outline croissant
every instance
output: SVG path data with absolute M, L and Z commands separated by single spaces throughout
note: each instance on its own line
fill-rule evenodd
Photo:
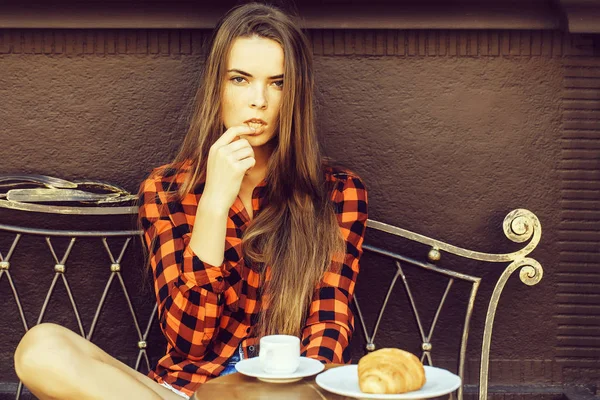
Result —
M 360 390 L 365 393 L 382 394 L 397 394 L 404 393 L 420 389 L 425 383 L 425 373 L 423 365 L 417 357 L 411 353 L 406 351 L 394 348 L 384 348 L 373 352 L 361 358 L 358 363 L 358 373 Z

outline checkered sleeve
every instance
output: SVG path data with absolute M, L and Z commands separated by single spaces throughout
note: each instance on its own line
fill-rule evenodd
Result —
M 355 176 L 348 176 L 342 188 L 335 194 L 334 203 L 341 231 L 346 243 L 346 252 L 343 265 L 338 272 L 329 271 L 325 273 L 323 280 L 318 286 L 309 309 L 307 321 L 302 333 L 302 355 L 319 360 L 325 363 L 348 363 L 350 359 L 348 347 L 354 327 L 354 320 L 350 305 L 359 269 L 359 260 L 362 253 L 362 247 L 368 214 L 367 205 L 367 192 L 361 180 Z
M 199 359 L 204 356 L 207 346 L 214 336 L 222 309 L 220 293 L 224 290 L 222 267 L 205 264 L 190 250 L 184 235 L 180 233 L 173 221 L 172 212 L 175 208 L 172 203 L 167 203 L 160 179 L 150 177 L 143 182 L 140 189 L 139 210 L 139 217 L 148 251 L 149 262 L 152 269 L 156 298 L 158 303 L 159 323 L 162 331 L 171 346 L 190 359 Z

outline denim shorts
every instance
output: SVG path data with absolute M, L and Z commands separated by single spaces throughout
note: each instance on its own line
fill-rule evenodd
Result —
M 225 365 L 225 369 L 221 372 L 219 376 L 224 376 L 237 372 L 236 368 L 235 370 L 235 365 L 240 361 L 244 359 L 244 356 L 243 351 L 240 344 L 238 348 L 230 358 Z

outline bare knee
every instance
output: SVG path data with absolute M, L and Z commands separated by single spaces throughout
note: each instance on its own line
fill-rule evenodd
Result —
M 45 376 L 49 377 L 56 374 L 51 372 L 59 371 L 66 372 L 65 370 L 72 362 L 71 357 L 73 352 L 65 334 L 67 329 L 58 325 L 49 323 L 45 323 L 36 326 L 29 330 L 23 337 L 18 345 L 14 355 L 15 370 L 19 378 L 28 386 L 37 386 L 38 380 Z

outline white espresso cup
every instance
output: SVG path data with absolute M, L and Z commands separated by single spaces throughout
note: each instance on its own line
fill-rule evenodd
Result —
M 276 375 L 289 374 L 295 372 L 299 366 L 300 360 L 300 340 L 298 337 L 289 335 L 269 335 L 261 338 L 260 342 L 259 359 L 262 370 L 267 373 Z

